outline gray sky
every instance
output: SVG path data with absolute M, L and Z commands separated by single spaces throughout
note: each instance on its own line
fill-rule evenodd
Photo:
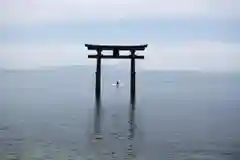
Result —
M 96 63 L 92 60 L 87 59 L 87 54 L 91 53 L 84 48 L 84 43 L 111 44 L 149 44 L 147 50 L 142 53 L 147 58 L 137 63 L 141 69 L 184 69 L 210 71 L 240 71 L 240 35 L 239 31 L 240 25 L 240 2 L 237 0 L 170 0 L 168 1 L 158 0 L 83 0 L 17 0 L 15 1 L 0 1 L 0 68 L 28 69 L 46 66 L 61 66 L 91 64 L 92 65 Z M 126 65 L 127 63 L 122 60 L 120 61 L 104 61 L 104 64 L 117 65 Z

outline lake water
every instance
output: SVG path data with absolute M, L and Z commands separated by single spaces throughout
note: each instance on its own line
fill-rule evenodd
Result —
M 0 71 L 0 160 L 15 159 L 27 160 L 32 159 L 53 159 L 62 160 L 71 159 L 75 160 L 84 159 L 118 159 L 123 160 L 124 158 L 157 160 L 161 159 L 186 160 L 240 160 L 240 154 L 240 100 L 240 73 L 219 73 L 148 71 L 150 72 L 137 72 L 137 100 L 135 113 L 134 135 L 133 139 L 128 139 L 130 126 L 129 121 L 131 112 L 129 102 L 129 80 L 128 73 L 122 72 L 116 73 L 110 69 L 103 72 L 102 92 L 101 129 L 103 140 L 93 140 L 94 124 L 94 69 L 70 68 L 57 70 L 29 71 Z M 110 85 L 120 78 L 126 84 L 118 89 Z M 132 150 L 128 151 L 129 145 L 132 145 Z

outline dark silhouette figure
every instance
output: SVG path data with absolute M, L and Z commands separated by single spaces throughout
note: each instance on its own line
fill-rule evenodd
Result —
M 116 87 L 119 88 L 119 84 L 120 84 L 118 80 L 116 83 Z

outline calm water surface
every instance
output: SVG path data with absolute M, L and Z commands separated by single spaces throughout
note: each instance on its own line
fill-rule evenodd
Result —
M 157 160 L 162 159 L 185 160 L 240 160 L 240 154 L 240 100 L 240 74 L 234 73 L 211 73 L 189 72 L 142 72 L 137 75 L 137 101 L 135 113 L 134 136 L 132 140 L 128 139 L 130 126 L 129 122 L 130 116 L 128 76 L 122 73 L 114 74 L 109 71 L 104 72 L 102 90 L 101 130 L 104 138 L 98 141 L 93 141 L 94 111 L 94 69 L 85 74 L 77 70 L 62 70 L 60 71 L 1 71 L 0 78 L 0 160 L 15 159 L 27 160 L 32 159 L 53 159 L 62 160 L 71 159 L 75 160 L 84 159 L 118 159 L 123 160 L 124 158 Z M 111 84 L 115 82 L 118 75 L 126 85 L 117 90 Z M 132 150 L 127 149 L 132 145 Z

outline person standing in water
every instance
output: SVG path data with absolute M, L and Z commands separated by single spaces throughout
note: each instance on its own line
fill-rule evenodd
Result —
M 119 85 L 119 79 L 116 83 L 116 86 L 118 89 Z

